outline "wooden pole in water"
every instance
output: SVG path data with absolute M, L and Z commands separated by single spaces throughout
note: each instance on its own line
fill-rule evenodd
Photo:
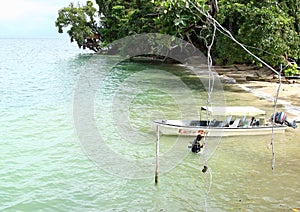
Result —
M 159 161 L 159 127 L 157 124 L 156 129 L 156 163 L 155 178 L 155 184 L 159 183 L 158 182 L 158 177 Z

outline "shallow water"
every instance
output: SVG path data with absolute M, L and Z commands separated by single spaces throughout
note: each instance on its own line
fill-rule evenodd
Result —
M 203 86 L 206 81 L 200 81 L 184 67 L 155 64 L 138 64 L 127 62 L 118 63 L 118 58 L 103 56 L 92 56 L 78 50 L 66 42 L 48 39 L 40 40 L 19 40 L 1 39 L 0 43 L 8 48 L 0 50 L 0 124 L 0 211 L 83 211 L 202 211 L 268 211 L 287 210 L 300 206 L 300 182 L 298 178 L 300 171 L 299 140 L 300 128 L 294 130 L 290 129 L 283 135 L 276 135 L 274 140 L 276 161 L 274 171 L 271 170 L 271 150 L 267 148 L 272 136 L 237 137 L 216 139 L 207 164 L 210 172 L 201 173 L 207 155 L 195 155 L 188 152 L 188 144 L 191 138 L 168 136 L 162 136 L 160 143 L 160 169 L 159 184 L 154 186 L 155 154 L 155 133 L 151 127 L 151 120 L 159 117 L 168 118 L 198 118 L 199 105 L 206 104 L 207 93 Z M 272 114 L 272 102 L 261 99 L 234 86 L 225 86 L 226 105 L 248 105 L 257 106 Z M 94 95 L 77 102 L 74 97 L 92 89 Z M 87 149 L 81 136 L 86 136 L 98 147 Z M 85 109 L 90 100 L 94 107 Z M 78 82 L 83 79 L 83 87 L 78 87 Z M 219 99 L 212 99 L 219 104 Z M 101 143 L 95 138 L 101 138 Z

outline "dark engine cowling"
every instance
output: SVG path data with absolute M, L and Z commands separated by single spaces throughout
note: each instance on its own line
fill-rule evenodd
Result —
M 286 125 L 295 129 L 296 127 L 297 129 L 297 126 L 295 120 L 293 122 L 289 122 L 287 119 L 287 114 L 284 112 L 276 112 L 275 115 L 275 119 L 273 114 L 271 117 L 272 122 L 274 119 L 274 122 L 283 125 L 281 124 L 286 124 Z

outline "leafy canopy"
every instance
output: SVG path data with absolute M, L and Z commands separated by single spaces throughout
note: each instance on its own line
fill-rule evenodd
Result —
M 208 0 L 95 0 L 99 7 L 98 11 L 94 8 L 92 2 L 88 1 L 86 5 L 76 7 L 72 4 L 65 8 L 59 11 L 59 15 L 56 21 L 56 25 L 60 33 L 63 32 L 63 28 L 68 28 L 67 32 L 70 36 L 72 41 L 76 41 L 79 47 L 86 47 L 86 36 L 100 35 L 100 41 L 97 47 L 98 50 L 109 47 L 110 43 L 116 40 L 132 35 L 143 33 L 159 33 L 172 35 L 183 39 L 191 43 L 205 53 L 207 42 L 211 41 L 211 27 L 204 15 L 200 14 L 193 4 L 206 13 L 211 9 Z M 287 0 L 283 1 L 273 0 L 264 1 L 258 0 L 218 0 L 219 11 L 215 17 L 223 26 L 229 30 L 234 37 L 242 43 L 250 46 L 250 50 L 273 66 L 277 66 L 289 58 L 293 58 L 300 63 L 300 51 L 299 47 L 300 39 L 300 25 L 299 0 Z M 227 37 L 223 33 L 218 33 L 215 44 L 212 50 L 215 61 L 220 64 L 245 63 L 255 63 L 251 57 L 242 49 L 236 45 Z M 99 20 L 94 17 L 100 16 Z
M 63 33 L 63 28 L 68 28 L 67 33 L 69 34 L 71 42 L 76 41 L 80 49 L 81 47 L 85 48 L 87 43 L 86 37 L 93 37 L 95 34 L 99 34 L 99 24 L 96 20 L 97 15 L 96 10 L 93 6 L 93 4 L 91 1 L 87 1 L 86 5 L 82 6 L 75 7 L 73 3 L 70 3 L 69 7 L 62 8 L 58 13 L 58 17 L 55 23 L 59 33 Z

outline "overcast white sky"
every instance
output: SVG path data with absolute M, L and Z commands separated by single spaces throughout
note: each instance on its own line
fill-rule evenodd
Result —
M 67 36 L 58 33 L 55 25 L 55 21 L 58 15 L 58 10 L 69 5 L 70 1 L 76 4 L 78 2 L 86 4 L 86 0 L 0 0 L 0 38 L 47 38 L 60 37 Z M 95 8 L 97 6 L 94 2 Z

